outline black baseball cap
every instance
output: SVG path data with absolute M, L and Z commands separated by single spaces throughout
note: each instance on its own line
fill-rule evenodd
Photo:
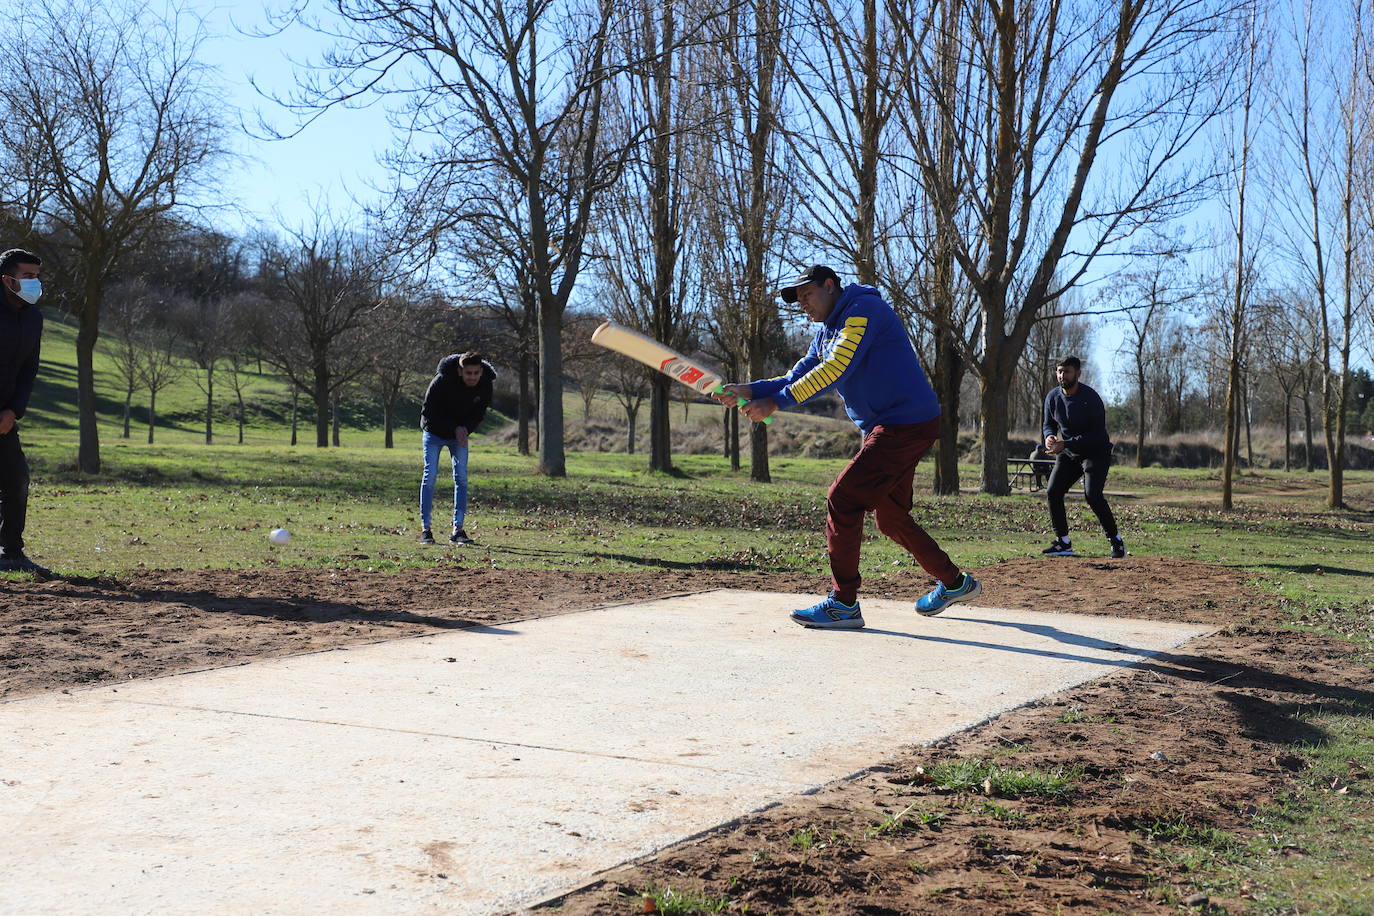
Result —
M 785 303 L 795 303 L 797 299 L 797 288 L 812 282 L 819 282 L 829 279 L 834 279 L 838 284 L 840 277 L 830 268 L 823 265 L 815 265 L 806 269 L 795 279 L 781 286 L 777 294 Z

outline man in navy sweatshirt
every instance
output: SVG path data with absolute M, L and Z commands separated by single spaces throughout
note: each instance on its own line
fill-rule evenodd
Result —
M 844 400 L 847 414 L 866 436 L 858 453 L 838 476 L 828 491 L 826 536 L 833 588 L 822 602 L 791 613 L 791 621 L 810 628 L 851 629 L 865 626 L 857 597 L 861 580 L 859 563 L 865 513 L 874 512 L 879 530 L 905 548 L 938 584 L 915 604 L 918 613 L 934 616 L 951 603 L 969 600 L 981 594 L 981 585 L 958 566 L 912 518 L 914 466 L 938 438 L 941 410 L 903 324 L 875 288 L 853 284 L 842 286 L 834 270 L 818 264 L 778 291 L 784 302 L 795 303 L 819 328 L 805 356 L 784 376 L 728 386 L 716 398 L 727 405 L 747 400 L 740 410 L 756 423 L 778 410 L 794 407 L 833 387 Z
M 27 557 L 23 551 L 29 489 L 29 468 L 20 442 L 18 421 L 25 415 L 38 371 L 43 317 L 36 305 L 42 291 L 40 276 L 41 261 L 35 254 L 19 249 L 11 249 L 0 254 L 0 364 L 0 571 L 26 572 L 42 577 L 50 575 L 49 571 Z
M 1073 484 L 1083 478 L 1085 499 L 1096 515 L 1110 543 L 1112 557 L 1121 558 L 1127 555 L 1124 542 L 1119 535 L 1115 519 L 1103 493 L 1110 463 L 1112 445 L 1107 431 L 1105 405 L 1096 391 L 1080 382 L 1081 362 L 1077 357 L 1069 356 L 1059 362 L 1055 371 L 1059 385 L 1047 394 L 1044 406 L 1042 433 L 1046 452 L 1056 458 L 1047 489 L 1047 501 L 1055 536 L 1054 542 L 1041 553 L 1050 556 L 1074 556 L 1064 504 L 1064 496 Z

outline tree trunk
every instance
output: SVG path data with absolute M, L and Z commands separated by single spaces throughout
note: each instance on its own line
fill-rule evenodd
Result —
M 147 443 L 154 444 L 154 433 L 156 418 L 156 388 L 150 388 L 149 416 L 148 420 Z
M 340 429 L 339 406 L 337 400 L 332 399 L 330 405 L 330 419 L 332 443 L 333 447 L 340 447 Z
M 1136 468 L 1145 468 L 1144 452 L 1146 421 L 1146 376 L 1143 353 L 1143 334 L 1141 343 L 1136 349 L 1136 361 L 1138 393 L 1137 441 Z
M 539 339 L 539 400 L 537 424 L 538 446 L 538 472 L 551 477 L 566 477 L 562 399 L 561 311 L 555 301 L 541 295 L 540 300 L 538 333 Z
M 329 444 L 331 397 L 329 387 L 329 369 L 325 361 L 321 360 L 315 364 L 312 397 L 316 412 L 316 444 L 318 448 L 327 448 Z
M 1253 470 L 1255 466 L 1252 439 L 1252 415 L 1250 399 L 1250 390 L 1248 372 L 1243 376 L 1243 384 L 1242 388 L 1246 443 L 1247 469 Z
M 1307 473 L 1314 473 L 1315 467 L 1313 449 L 1313 432 L 1312 411 L 1310 393 L 1305 393 L 1303 397 L 1304 411 L 1304 468 Z
M 626 405 L 627 423 L 627 454 L 631 455 L 635 454 L 638 405 L 631 407 Z
M 728 445 L 732 472 L 739 472 L 742 466 L 740 440 L 739 420 L 741 415 L 736 409 L 727 410 L 729 421 L 730 432 L 728 438 Z
M 290 443 L 293 447 L 298 444 L 298 406 L 299 392 L 293 385 L 291 408 L 291 430 Z
M 952 333 L 943 327 L 936 327 L 936 336 L 934 374 L 934 387 L 941 409 L 940 431 L 935 453 L 932 491 L 939 495 L 957 495 L 960 490 L 960 474 L 958 464 L 958 440 L 961 385 L 965 364 L 958 352 Z
M 133 390 L 132 386 L 126 390 L 126 396 L 123 409 L 123 429 L 122 438 L 128 440 L 131 436 L 131 405 Z
M 531 455 L 530 434 L 530 408 L 531 404 L 530 393 L 530 357 L 527 349 L 522 348 L 519 361 L 519 391 L 517 413 L 517 448 L 520 455 L 527 456 Z
M 983 453 L 982 468 L 982 488 L 984 492 L 997 495 L 1008 495 L 1010 491 L 1007 473 L 1009 418 L 1007 409 L 1013 373 L 1007 372 L 997 372 L 980 379 Z
M 101 295 L 99 284 L 87 281 L 85 293 L 85 301 L 81 310 L 77 341 L 78 406 L 79 434 L 78 467 L 80 471 L 90 474 L 100 473 L 101 465 L 100 448 L 96 408 L 97 404 L 94 388 L 93 354 L 99 331 L 99 306 Z
M 394 417 L 395 395 L 384 401 L 383 407 L 384 411 L 384 449 L 390 449 L 394 448 Z
M 240 389 L 236 394 L 238 406 L 238 444 L 242 445 L 244 441 L 245 423 L 245 406 Z
M 1285 392 L 1284 405 L 1284 459 L 1283 470 L 1288 473 L 1291 469 L 1291 412 L 1290 407 L 1291 395 Z
M 213 443 L 213 411 L 214 405 L 213 370 L 208 370 L 207 375 L 206 406 L 205 423 L 205 444 L 209 445 Z
M 1228 380 L 1225 404 L 1225 418 L 1221 509 L 1229 512 L 1233 507 L 1233 479 L 1235 470 L 1238 435 L 1237 413 L 1239 408 L 1239 378 L 1238 357 L 1235 351 L 1236 343 L 1236 331 L 1233 325 L 1232 338 L 1232 351 L 1228 364 Z
M 659 372 L 653 377 L 650 395 L 650 444 L 649 467 L 650 471 L 670 472 L 672 468 L 671 445 L 671 426 L 669 418 L 670 386 L 672 380 Z

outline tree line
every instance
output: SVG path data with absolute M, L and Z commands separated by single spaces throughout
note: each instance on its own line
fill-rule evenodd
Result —
M 1224 427 L 1224 505 L 1246 434 L 1258 417 L 1299 418 L 1311 464 L 1313 428 L 1324 443 L 1330 504 L 1341 503 L 1361 337 L 1370 333 L 1371 87 L 1368 22 L 1358 0 L 332 0 L 291 6 L 276 25 L 314 28 L 331 44 L 277 99 L 301 127 L 330 107 L 380 99 L 399 139 L 387 158 L 391 189 L 355 220 L 317 214 L 314 224 L 227 242 L 242 287 L 187 295 L 202 311 L 180 344 L 206 365 L 220 316 L 253 310 L 256 349 L 314 405 L 317 445 L 327 445 L 331 405 L 396 341 L 395 363 L 415 362 L 403 342 L 413 320 L 432 345 L 448 311 L 470 311 L 499 328 L 500 356 L 519 379 L 520 447 L 535 452 L 544 474 L 565 474 L 563 392 L 577 372 L 568 330 L 584 314 L 608 315 L 674 347 L 709 356 L 733 379 L 782 371 L 795 351 L 796 328 L 772 295 L 799 263 L 830 262 L 846 277 L 877 286 L 907 321 L 945 412 L 935 462 L 937 492 L 958 492 L 960 425 L 977 427 L 983 446 L 979 488 L 1008 493 L 1009 433 L 1034 422 L 1056 358 L 1112 324 L 1120 330 L 1119 359 L 1099 368 L 1133 404 L 1136 436 L 1200 427 Z M 36 0 L 16 15 L 29 35 L 2 90 L 5 234 L 47 256 L 80 326 L 78 337 L 81 468 L 100 467 L 90 358 L 101 327 L 128 318 L 168 238 L 208 233 L 231 131 L 211 75 L 196 58 L 205 35 L 185 12 L 159 21 L 145 7 Z M 640 375 L 649 409 L 648 466 L 671 469 L 670 380 Z M 748 461 L 753 479 L 768 481 L 768 428 L 748 428 Z M 229 340 L 248 340 L 237 319 L 224 319 Z

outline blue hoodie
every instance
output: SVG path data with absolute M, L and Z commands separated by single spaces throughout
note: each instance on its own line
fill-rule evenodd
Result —
M 773 397 L 780 408 L 786 409 L 807 401 L 833 386 L 844 400 L 847 415 L 866 435 L 879 425 L 921 423 L 941 416 L 939 402 L 919 362 L 908 333 L 895 312 L 874 288 L 851 284 L 845 288 L 832 311 L 815 336 L 805 356 L 784 376 L 749 383 L 754 398 Z

